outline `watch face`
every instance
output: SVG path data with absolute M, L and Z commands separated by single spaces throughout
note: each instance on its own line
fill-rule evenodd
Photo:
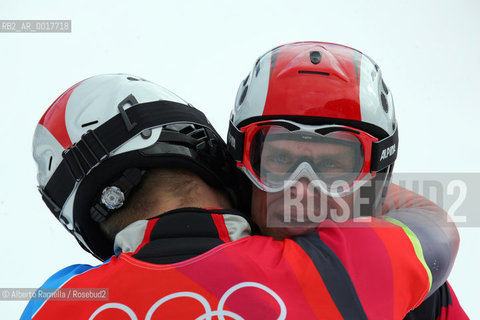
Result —
M 123 206 L 125 199 L 124 193 L 117 187 L 115 186 L 109 186 L 104 189 L 102 193 L 101 200 L 102 204 L 104 204 L 107 208 L 112 210 L 117 209 Z

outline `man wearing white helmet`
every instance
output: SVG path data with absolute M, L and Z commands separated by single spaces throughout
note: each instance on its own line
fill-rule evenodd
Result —
M 39 168 L 38 183 L 43 199 L 54 215 L 87 251 L 105 262 L 98 266 L 76 265 L 63 269 L 47 280 L 41 290 L 57 294 L 48 299 L 32 299 L 21 319 L 209 319 L 216 318 L 249 319 L 398 319 L 420 303 L 442 278 L 431 272 L 424 259 L 421 243 L 436 237 L 442 230 L 433 228 L 420 239 L 395 217 L 348 221 L 341 224 L 325 221 L 311 234 L 284 241 L 274 241 L 270 237 L 250 236 L 249 220 L 238 211 L 227 208 L 241 200 L 238 180 L 224 143 L 202 113 L 168 91 L 140 78 L 126 75 L 104 75 L 90 78 L 75 85 L 59 97 L 40 120 L 34 139 L 34 156 Z M 357 255 L 359 248 L 372 245 L 384 251 Z M 71 293 L 82 293 L 82 288 L 91 288 L 92 292 L 77 300 L 68 298 Z M 376 267 L 389 265 L 399 280 L 394 286 L 390 281 L 390 270 Z M 425 253 L 443 258 L 433 247 Z M 364 279 L 363 286 L 353 285 L 352 279 Z M 426 222 L 436 222 L 427 215 Z M 447 270 L 454 261 L 447 261 Z M 402 299 L 394 300 L 400 294 Z
M 378 65 L 369 57 L 354 49 L 337 44 L 314 42 L 298 42 L 280 46 L 269 51 L 257 60 L 251 72 L 240 85 L 231 117 L 227 141 L 230 152 L 237 162 L 237 166 L 252 182 L 252 217 L 263 235 L 268 235 L 280 240 L 314 230 L 321 221 L 328 219 L 338 222 L 361 216 L 378 216 L 388 212 L 392 216 L 402 215 L 400 220 L 407 223 L 423 244 L 428 247 L 421 234 L 430 227 L 420 216 L 429 214 L 438 215 L 447 240 L 440 261 L 425 252 L 427 264 L 434 267 L 431 271 L 445 281 L 450 270 L 444 267 L 455 258 L 458 247 L 458 234 L 453 224 L 448 222 L 446 213 L 436 206 L 412 193 L 389 183 L 398 148 L 398 131 L 392 95 L 385 83 Z M 420 308 L 409 315 L 409 319 L 467 319 L 448 283 L 437 283 L 435 294 Z M 352 278 L 355 287 L 361 286 L 364 279 Z M 371 252 L 376 248 L 365 246 L 361 252 Z

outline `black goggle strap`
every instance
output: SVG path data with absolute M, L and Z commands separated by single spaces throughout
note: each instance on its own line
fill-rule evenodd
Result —
M 175 122 L 190 122 L 209 127 L 211 126 L 204 114 L 200 111 L 192 107 L 188 107 L 183 104 L 170 101 L 156 101 L 135 105 L 126 110 L 119 105 L 120 113 L 95 129 L 87 131 L 78 142 L 63 152 L 63 159 L 44 189 L 39 189 L 43 199 L 54 215 L 59 218 L 62 208 L 76 183 L 83 179 L 92 169 L 109 157 L 112 151 L 144 130 Z
M 396 160 L 398 148 L 398 131 L 396 127 L 394 133 L 388 137 L 372 144 L 371 165 L 370 171 L 377 172 L 394 163 L 395 159 Z
M 229 153 L 230 153 L 235 161 L 240 162 L 243 160 L 244 142 L 245 137 L 245 133 L 238 130 L 236 126 L 230 121 L 227 139 L 227 145 Z

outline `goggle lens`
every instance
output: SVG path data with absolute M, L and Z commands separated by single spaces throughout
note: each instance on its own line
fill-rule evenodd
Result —
M 320 180 L 329 187 L 340 180 L 350 186 L 361 176 L 364 165 L 365 155 L 362 143 L 356 135 L 351 132 L 337 128 L 321 133 L 313 131 L 297 130 L 292 131 L 282 126 L 276 125 L 264 125 L 257 131 L 253 137 L 250 150 L 250 162 L 256 178 L 267 187 L 281 190 L 289 180 L 297 180 L 303 176 L 311 180 Z

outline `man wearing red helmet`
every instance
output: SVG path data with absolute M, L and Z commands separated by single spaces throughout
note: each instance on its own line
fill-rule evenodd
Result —
M 420 303 L 442 277 L 424 262 L 433 256 L 448 270 L 454 260 L 443 261 L 443 255 L 431 248 L 422 248 L 422 244 L 437 238 L 438 226 L 418 238 L 409 228 L 409 212 L 397 212 L 387 218 L 359 219 L 338 223 L 324 221 L 310 234 L 276 242 L 269 237 L 251 236 L 248 219 L 236 210 L 226 209 L 239 195 L 238 182 L 224 143 L 203 114 L 167 90 L 140 78 L 126 75 L 103 75 L 84 80 L 63 93 L 47 111 L 37 127 L 34 140 L 34 156 L 38 166 L 38 180 L 43 199 L 54 215 L 75 237 L 83 248 L 106 262 L 98 266 L 76 265 L 63 269 L 50 278 L 39 291 L 53 294 L 51 298 L 36 295 L 25 309 L 22 319 L 207 319 L 213 318 L 254 319 L 399 319 Z M 423 216 L 426 222 L 434 223 L 433 214 Z M 363 247 L 376 247 L 376 252 L 363 252 Z M 391 282 L 391 272 L 398 282 Z
M 227 141 L 231 153 L 237 162 L 237 167 L 252 181 L 252 216 L 262 233 L 281 240 L 314 230 L 318 223 L 327 219 L 339 222 L 359 216 L 378 216 L 392 210 L 389 215 L 408 212 L 409 219 L 402 216 L 401 221 L 406 222 L 415 234 L 430 227 L 417 217 L 424 214 L 439 214 L 439 208 L 423 199 L 420 203 L 411 200 L 419 197 L 389 183 L 398 148 L 398 131 L 392 95 L 382 77 L 380 69 L 374 61 L 357 50 L 336 44 L 315 42 L 300 42 L 280 46 L 269 51 L 258 59 L 249 75 L 240 85 L 231 117 Z M 421 307 L 410 314 L 408 319 L 467 319 L 449 285 L 442 281 L 433 285 L 437 291 Z M 443 249 L 442 261 L 451 261 L 455 257 L 458 247 L 458 234 L 452 224 L 447 222 L 446 213 L 442 213 L 440 222 L 450 244 Z M 435 264 L 444 265 L 428 257 L 427 251 L 426 258 L 428 266 L 436 266 L 431 270 L 445 281 L 449 272 Z M 351 276 L 355 287 L 361 287 L 364 280 Z M 398 196 L 402 200 L 392 206 Z M 365 247 L 364 251 L 376 249 Z

